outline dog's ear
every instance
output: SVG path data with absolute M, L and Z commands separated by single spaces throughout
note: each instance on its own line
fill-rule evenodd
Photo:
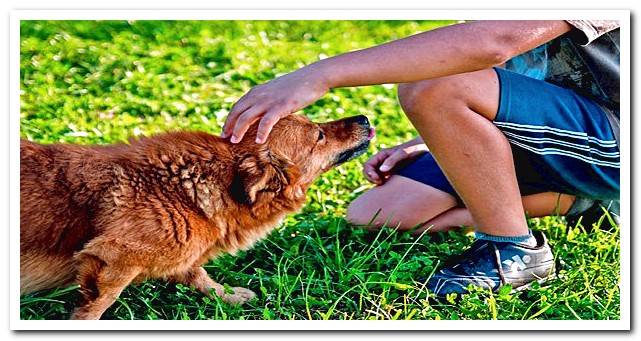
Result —
M 299 176 L 299 172 L 296 166 L 288 160 L 273 154 L 268 151 L 264 151 L 260 156 L 252 155 L 247 155 L 240 158 L 236 165 L 235 174 L 231 186 L 231 193 L 234 199 L 239 202 L 244 204 L 251 205 L 255 204 L 260 193 L 270 193 L 275 195 L 282 192 L 291 184 L 295 183 Z

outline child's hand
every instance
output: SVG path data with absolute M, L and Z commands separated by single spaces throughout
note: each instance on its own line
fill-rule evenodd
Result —
M 364 165 L 363 173 L 369 181 L 378 185 L 383 184 L 392 173 L 391 171 L 402 161 L 406 160 L 410 160 L 428 151 L 427 147 L 420 138 L 417 138 L 400 145 L 386 149 L 380 151 L 369 159 Z
M 321 72 L 317 72 L 312 68 L 307 67 L 277 78 L 253 88 L 234 105 L 224 124 L 222 136 L 226 138 L 231 136 L 231 143 L 238 143 L 252 124 L 259 120 L 256 143 L 264 143 L 272 128 L 281 118 L 293 113 L 313 103 L 325 94 L 329 89 L 325 82 Z

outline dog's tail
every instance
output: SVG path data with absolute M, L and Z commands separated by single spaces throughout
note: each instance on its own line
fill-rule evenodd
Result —
M 74 282 L 75 276 L 74 262 L 73 258 L 69 257 L 30 253 L 21 254 L 20 261 L 20 294 L 22 295 L 42 290 L 68 285 Z

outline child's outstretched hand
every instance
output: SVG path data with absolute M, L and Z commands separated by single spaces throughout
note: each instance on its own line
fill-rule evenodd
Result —
M 365 49 L 342 54 L 321 60 L 288 74 L 253 88 L 234 105 L 223 127 L 223 137 L 230 137 L 233 144 L 239 142 L 252 124 L 260 120 L 256 142 L 263 143 L 274 125 L 282 118 L 311 104 L 324 95 L 330 88 L 395 83 L 406 83 L 486 69 L 502 63 L 506 60 L 540 45 L 569 31 L 572 27 L 565 21 L 522 21 L 482 21 L 448 26 Z
M 226 138 L 231 136 L 231 143 L 239 143 L 250 126 L 258 120 L 261 120 L 258 127 L 256 143 L 264 143 L 272 128 L 281 118 L 291 114 L 313 103 L 328 92 L 329 88 L 321 72 L 317 72 L 314 68 L 306 67 L 256 86 L 243 96 L 239 101 L 235 103 L 224 124 L 222 136 Z
M 429 150 L 420 137 L 397 146 L 381 150 L 370 158 L 364 165 L 363 171 L 366 178 L 371 182 L 378 185 L 382 185 L 390 176 L 393 172 L 394 168 L 402 162 L 414 159 Z

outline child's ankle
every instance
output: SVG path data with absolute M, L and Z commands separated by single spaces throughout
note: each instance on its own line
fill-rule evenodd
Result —
M 528 234 L 524 235 L 516 236 L 500 236 L 488 234 L 481 232 L 474 232 L 477 239 L 490 241 L 497 242 L 505 242 L 509 243 L 525 245 L 533 247 L 537 246 L 537 241 L 530 230 L 528 230 Z

